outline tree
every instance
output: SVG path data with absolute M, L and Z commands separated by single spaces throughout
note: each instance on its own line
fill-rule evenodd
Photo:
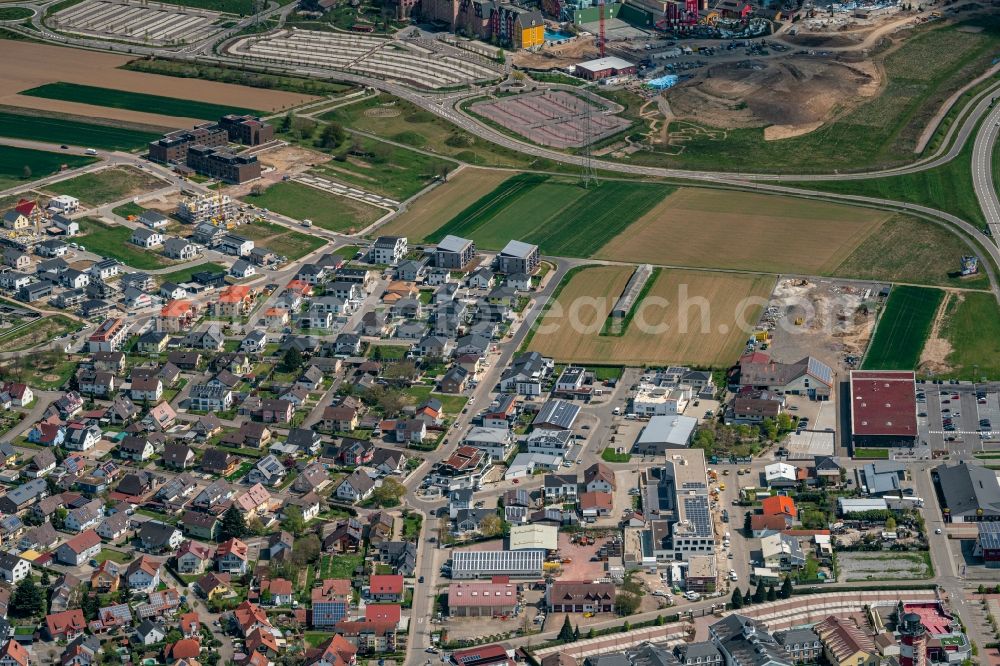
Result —
M 665 622 L 664 618 L 662 615 L 658 615 L 655 620 L 654 623 L 655 626 L 662 626 Z
M 764 602 L 766 598 L 766 590 L 763 584 L 759 582 L 754 592 L 753 597 L 753 602 L 757 604 Z
M 739 588 L 734 588 L 731 601 L 731 604 L 734 609 L 741 609 L 743 606 L 743 597 L 741 592 Z
M 783 581 L 781 589 L 779 593 L 779 598 L 784 599 L 789 599 L 792 595 L 792 582 L 790 576 L 786 576 Z
M 896 530 L 897 524 L 895 518 L 890 516 L 890 517 L 886 519 L 885 524 L 885 528 L 887 532 L 892 532 Z
M 576 641 L 580 639 L 580 633 L 578 625 L 576 626 L 574 630 L 574 641 Z
M 232 538 L 245 538 L 250 532 L 243 515 L 235 506 L 231 506 L 225 513 L 219 531 L 219 541 L 226 541 Z
M 753 601 L 749 586 L 743 596 L 743 606 L 749 606 Z
M 85 594 L 81 603 L 81 609 L 87 621 L 91 621 L 96 619 L 98 615 L 100 604 L 95 594 Z
M 57 529 L 62 529 L 64 526 L 66 517 L 68 516 L 68 510 L 64 507 L 58 507 L 52 515 L 51 520 L 53 527 Z
M 51 576 L 46 568 L 42 573 L 40 581 L 43 587 L 47 588 L 51 586 Z
M 615 599 L 615 607 L 619 614 L 625 616 L 631 615 L 637 611 L 640 603 L 640 598 L 635 594 L 628 592 L 620 592 Z
M 622 628 L 624 632 L 626 632 L 630 631 L 632 627 L 630 621 L 629 623 L 627 620 L 623 623 Z
M 17 586 L 9 611 L 14 617 L 25 618 L 33 617 L 43 613 L 45 609 L 45 599 L 40 589 L 36 584 L 32 576 L 27 576 Z
M 169 631 L 165 637 L 164 642 L 168 644 L 176 643 L 178 641 L 183 639 L 184 637 L 180 630 L 176 628 Z
M 402 498 L 406 494 L 406 489 L 398 480 L 391 478 L 387 478 L 383 480 L 381 485 L 373 491 L 372 498 L 373 503 L 381 507 L 393 507 L 398 506 Z
M 303 517 L 301 509 L 297 506 L 292 505 L 287 507 L 283 511 L 285 517 L 281 524 L 283 529 L 289 532 L 296 537 L 300 536 L 306 529 L 306 522 Z
M 32 171 L 29 165 L 24 165 L 22 172 L 22 177 L 26 180 L 32 178 Z
M 334 122 L 330 122 L 323 128 L 318 142 L 320 147 L 328 149 L 336 148 L 342 144 L 346 138 L 346 133 L 343 127 L 339 124 Z
M 301 352 L 296 347 L 289 347 L 285 352 L 279 365 L 279 370 L 283 372 L 293 372 L 301 368 L 303 361 Z
M 294 114 L 290 111 L 283 117 L 279 127 L 279 132 L 286 133 L 290 131 L 293 125 L 294 119 Z
M 565 615 L 564 621 L 557 638 L 562 641 L 568 642 L 573 640 L 574 636 L 574 630 L 572 626 L 568 615 Z
M 766 594 L 767 601 L 775 601 L 777 598 L 777 594 L 775 588 L 773 584 L 768 586 Z
M 259 183 L 255 183 L 250 190 L 250 194 L 253 196 L 261 196 L 265 192 L 265 188 L 263 184 Z
M 586 637 L 589 639 L 595 637 L 595 630 L 592 628 L 590 628 L 587 633 Z
M 497 515 L 489 515 L 483 518 L 480 524 L 480 531 L 484 536 L 493 537 L 501 534 L 503 527 L 501 519 Z
M 979 584 L 978 588 L 977 589 L 978 594 L 984 594 L 985 592 L 985 587 L 983 584 Z

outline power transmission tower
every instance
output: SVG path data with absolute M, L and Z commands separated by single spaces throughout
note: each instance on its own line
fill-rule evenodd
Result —
M 584 128 L 584 163 L 582 167 L 581 182 L 584 187 L 588 188 L 592 185 L 596 185 L 598 181 L 593 165 L 592 146 L 593 141 L 592 128 L 592 116 L 593 108 L 589 101 L 581 100 L 585 107 Z

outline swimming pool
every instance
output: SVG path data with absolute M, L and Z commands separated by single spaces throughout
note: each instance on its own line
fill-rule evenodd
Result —
M 544 30 L 544 42 L 557 42 L 566 40 L 574 36 L 572 33 L 560 30 L 553 30 L 546 27 Z

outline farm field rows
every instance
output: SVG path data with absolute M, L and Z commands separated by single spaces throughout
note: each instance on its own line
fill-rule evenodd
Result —
M 82 145 L 93 148 L 112 150 L 129 150 L 144 146 L 159 137 L 157 133 L 118 126 L 83 122 L 67 118 L 53 117 L 23 113 L 11 113 L 0 111 L 0 135 L 8 137 L 57 144 Z M 63 155 L 64 161 L 71 156 Z
M 131 197 L 166 186 L 165 182 L 151 175 L 126 166 L 103 169 L 49 185 L 44 189 L 55 194 L 67 194 L 80 200 L 83 205 L 97 206 Z
M 684 187 L 669 195 L 645 215 L 614 238 L 595 255 L 601 259 L 697 267 L 737 269 L 781 273 L 828 274 L 841 264 L 866 237 L 876 231 L 892 213 L 788 197 Z
M 884 310 L 878 322 L 863 365 L 864 369 L 916 369 L 923 348 L 944 293 L 941 289 L 907 286 L 897 286 L 892 289 Z
M 527 348 L 562 362 L 635 365 L 685 363 L 701 366 L 725 367 L 738 355 L 774 285 L 772 277 L 671 269 L 661 271 L 649 290 L 647 298 L 638 308 L 632 321 L 622 336 L 601 336 L 600 332 L 610 311 L 632 273 L 632 266 L 593 266 L 569 274 L 556 300 L 540 319 Z
M 511 238 L 537 244 L 543 254 L 586 257 L 593 254 L 673 191 L 670 186 L 641 183 L 605 181 L 585 189 L 578 182 L 535 174 L 520 174 L 509 179 L 465 209 L 430 236 L 429 240 L 436 242 L 448 234 L 471 238 L 481 247 L 488 249 L 501 249 Z
M 449 220 L 493 190 L 510 176 L 508 172 L 471 168 L 464 168 L 420 198 L 417 203 L 379 229 L 378 234 L 403 235 L 415 240 L 428 238 L 440 226 L 442 220 Z
M 383 215 L 383 210 L 350 198 L 338 196 L 303 184 L 287 181 L 270 186 L 261 195 L 252 195 L 244 198 L 256 205 L 295 219 L 310 219 L 318 226 L 331 231 L 352 233 L 366 227 Z
M 226 114 L 252 114 L 257 113 L 253 109 L 157 95 L 58 81 L 22 91 L 21 95 L 136 111 L 145 111 L 153 109 L 160 115 L 184 118 L 197 118 L 205 120 L 215 120 Z
M 59 172 L 64 163 L 68 168 L 78 168 L 94 162 L 92 158 L 41 151 L 8 146 L 0 146 L 0 189 L 5 189 L 16 186 L 22 182 L 26 181 L 25 175 L 30 173 L 29 178 L 34 179 L 42 178 Z M 0 127 L 4 121 L 0 116 Z
M 268 112 L 276 112 L 314 100 L 315 96 L 196 79 L 166 76 L 122 69 L 134 57 L 27 42 L 0 39 L 0 88 L 0 104 L 37 109 L 49 112 L 96 116 L 127 122 L 174 127 L 188 124 L 181 119 L 159 114 L 155 108 L 135 111 L 23 96 L 17 92 L 50 83 L 64 82 L 202 102 L 229 107 L 252 108 Z

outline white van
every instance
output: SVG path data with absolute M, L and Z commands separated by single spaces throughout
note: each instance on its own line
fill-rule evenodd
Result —
M 313 226 L 313 222 L 309 219 L 305 219 L 301 221 L 303 227 L 311 227 Z
M 92 148 L 87 148 L 86 151 L 85 151 L 87 155 L 97 155 L 97 150 L 96 150 Z
M 612 412 L 612 414 L 616 416 L 621 414 L 621 408 L 619 407 L 615 407 Z

